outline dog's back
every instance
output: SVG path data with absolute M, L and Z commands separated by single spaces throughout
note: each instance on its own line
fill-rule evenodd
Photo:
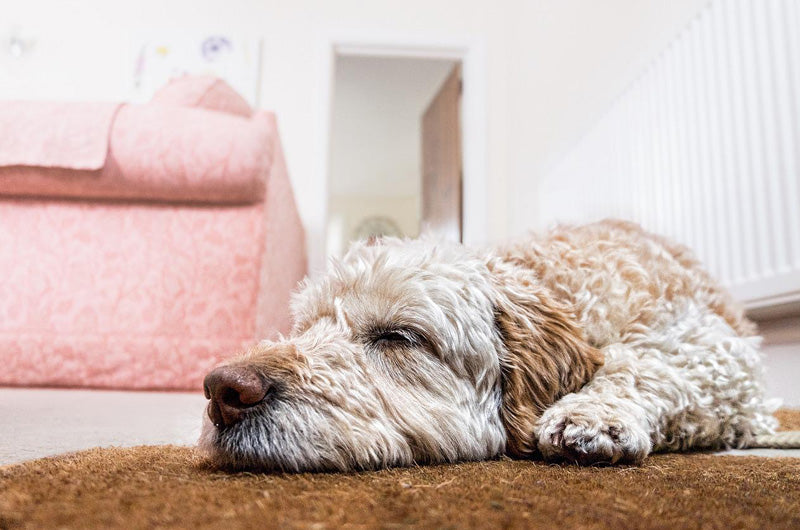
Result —
M 756 328 L 745 316 L 742 307 L 706 272 L 690 250 L 664 237 L 646 232 L 637 224 L 616 220 L 605 220 L 596 223 L 578 226 L 561 225 L 546 233 L 516 244 L 503 250 L 508 259 L 534 270 L 541 281 L 559 300 L 574 309 L 576 318 L 583 326 L 589 342 L 598 347 L 626 340 L 627 336 L 644 328 L 657 329 L 672 325 L 692 305 L 707 308 L 722 317 L 740 337 L 754 336 Z

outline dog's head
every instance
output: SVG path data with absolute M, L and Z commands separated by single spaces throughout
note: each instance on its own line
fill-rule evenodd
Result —
M 494 258 L 472 253 L 462 246 L 421 241 L 389 240 L 374 246 L 356 244 L 341 262 L 333 264 L 327 276 L 307 282 L 292 301 L 296 325 L 289 340 L 263 342 L 244 355 L 213 371 L 206 379 L 206 395 L 211 399 L 199 446 L 217 464 L 237 468 L 300 470 L 338 470 L 367 469 L 414 463 L 485 459 L 506 451 L 520 457 L 535 452 L 534 423 L 543 409 L 561 396 L 582 387 L 600 363 L 597 352 L 586 344 L 567 312 L 547 296 L 528 269 Z

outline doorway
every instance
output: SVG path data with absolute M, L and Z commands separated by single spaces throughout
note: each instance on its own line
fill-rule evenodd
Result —
M 326 242 L 329 255 L 341 256 L 352 241 L 376 239 L 383 236 L 416 237 L 422 231 L 431 232 L 442 238 L 457 241 L 463 240 L 462 143 L 461 119 L 462 65 L 459 59 L 362 55 L 335 55 L 328 165 L 328 220 Z

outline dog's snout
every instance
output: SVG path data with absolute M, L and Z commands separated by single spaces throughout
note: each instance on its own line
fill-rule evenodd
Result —
M 245 366 L 224 366 L 215 369 L 207 375 L 204 381 L 204 389 L 206 398 L 210 399 L 208 414 L 213 423 L 219 427 L 227 427 L 238 423 L 244 416 L 247 410 L 257 405 L 263 401 L 269 389 L 268 383 L 255 369 Z

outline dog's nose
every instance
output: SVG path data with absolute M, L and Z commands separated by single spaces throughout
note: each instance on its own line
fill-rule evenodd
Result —
M 208 374 L 204 381 L 204 389 L 206 398 L 211 400 L 208 407 L 208 414 L 213 423 L 218 427 L 227 427 L 238 423 L 249 409 L 263 401 L 269 389 L 267 382 L 253 369 L 246 366 L 224 366 L 215 369 Z

